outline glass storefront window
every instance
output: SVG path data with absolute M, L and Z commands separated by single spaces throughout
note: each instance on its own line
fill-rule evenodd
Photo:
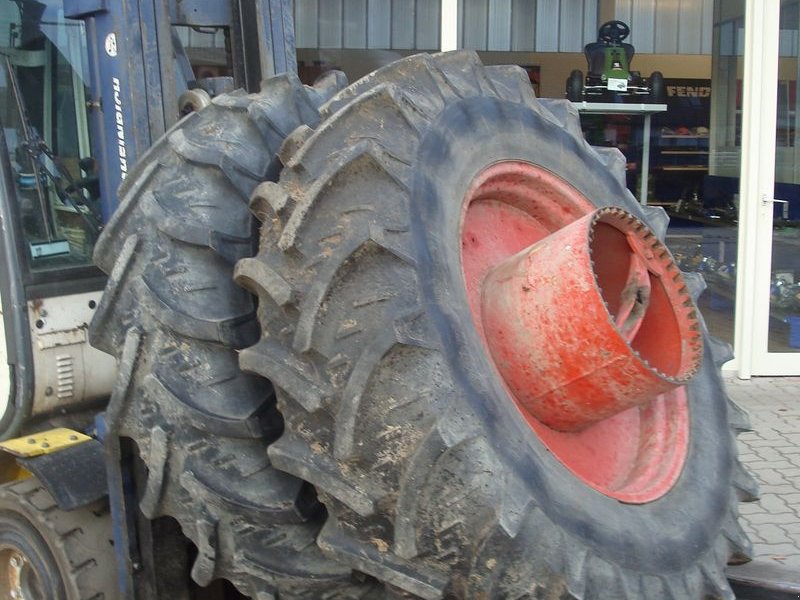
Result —
M 565 98 L 570 74 L 580 69 L 582 79 L 588 69 L 585 46 L 598 40 L 599 25 L 610 20 L 621 20 L 630 26 L 629 42 L 634 48 L 629 68 L 647 79 L 656 71 L 663 73 L 667 110 L 653 115 L 651 138 L 645 141 L 645 110 L 619 114 L 603 113 L 597 103 L 652 103 L 651 98 L 584 98 L 595 106 L 581 114 L 584 136 L 594 145 L 618 147 L 627 158 L 627 187 L 639 199 L 644 179 L 648 186 L 647 203 L 662 206 L 672 218 L 666 241 L 685 270 L 702 272 L 710 286 L 700 301 L 712 333 L 732 343 L 734 336 L 734 308 L 738 227 L 737 208 L 739 171 L 736 123 L 737 78 L 730 78 L 727 68 L 740 69 L 740 37 L 743 25 L 736 7 L 715 15 L 712 2 L 682 2 L 679 7 L 662 3 L 542 2 L 523 0 L 501 3 L 484 0 L 458 0 L 458 47 L 476 50 L 485 64 L 514 64 L 524 67 L 539 98 Z M 650 164 L 647 172 L 643 172 L 645 142 L 649 143 Z M 719 59 L 715 59 L 713 77 L 711 53 L 714 48 Z M 731 122 L 722 108 L 730 109 Z
M 447 36 L 455 47 L 476 50 L 484 64 L 515 64 L 524 68 L 539 98 L 564 98 L 571 72 L 579 68 L 585 76 L 588 64 L 583 47 L 597 39 L 599 25 L 607 20 L 621 20 L 630 26 L 630 42 L 636 50 L 631 69 L 647 79 L 656 71 L 663 72 L 667 111 L 653 116 L 651 138 L 645 141 L 642 114 L 618 115 L 587 114 L 582 118 L 585 135 L 592 144 L 618 147 L 628 158 L 628 187 L 637 198 L 643 182 L 648 186 L 647 204 L 661 205 L 672 218 L 666 241 L 683 269 L 703 273 L 709 288 L 698 300 L 712 335 L 733 343 L 738 272 L 740 183 L 742 163 L 742 108 L 745 0 L 710 0 L 676 3 L 597 2 L 456 0 L 457 11 Z M 352 81 L 403 56 L 421 51 L 437 51 L 441 41 L 441 3 L 416 0 L 294 0 L 298 64 L 301 77 L 307 84 L 332 67 L 344 70 Z M 775 198 L 787 201 L 775 203 L 769 330 L 769 351 L 795 351 L 800 345 L 800 264 L 796 264 L 800 202 L 800 158 L 797 153 L 798 41 L 800 37 L 800 11 L 797 0 L 782 0 L 776 143 Z M 650 142 L 650 170 L 642 173 L 643 148 Z
M 733 345 L 738 241 L 739 176 L 741 153 L 741 80 L 744 21 L 744 0 L 715 2 L 710 86 L 707 98 L 705 91 L 693 99 L 696 106 L 705 103 L 706 123 L 692 121 L 692 103 L 687 101 L 687 115 L 679 127 L 661 130 L 660 142 L 674 166 L 665 167 L 675 176 L 675 182 L 665 182 L 673 191 L 664 206 L 671 218 L 667 242 L 682 269 L 702 273 L 708 287 L 698 302 L 711 334 Z
M 780 21 L 779 57 L 775 170 L 775 189 L 774 196 L 778 201 L 773 203 L 773 225 L 769 317 L 768 352 L 800 352 L 800 167 L 800 157 L 798 153 L 798 129 L 797 96 L 800 74 L 798 39 L 800 32 L 800 2 L 783 0 L 781 4 Z

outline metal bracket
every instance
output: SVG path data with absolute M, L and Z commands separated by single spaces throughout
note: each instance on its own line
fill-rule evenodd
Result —
M 767 206 L 771 204 L 781 204 L 782 208 L 781 215 L 783 219 L 788 219 L 789 213 L 789 201 L 780 199 L 772 198 L 767 194 L 761 194 L 761 202 L 762 206 Z
M 761 201 L 762 205 L 766 206 L 773 203 L 777 203 L 787 205 L 789 204 L 789 201 L 775 198 L 771 198 L 766 194 L 761 194 Z
M 57 428 L 51 430 L 0 442 L 0 449 L 20 458 L 29 458 L 54 453 L 88 441 L 92 438 L 82 433 L 65 428 Z
M 107 495 L 107 486 L 105 474 L 105 460 L 102 445 L 91 437 L 80 432 L 65 428 L 58 428 L 0 442 L 0 477 L 5 481 L 23 479 L 35 475 L 44 485 L 62 510 L 72 510 L 99 500 Z

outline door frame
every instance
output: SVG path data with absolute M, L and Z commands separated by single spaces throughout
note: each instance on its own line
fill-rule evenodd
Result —
M 731 365 L 740 378 L 747 379 L 754 375 L 800 375 L 800 353 L 776 353 L 768 351 L 775 173 L 780 14 L 780 0 L 746 0 L 742 127 L 742 153 L 740 191 L 739 238 L 734 350 L 737 358 Z

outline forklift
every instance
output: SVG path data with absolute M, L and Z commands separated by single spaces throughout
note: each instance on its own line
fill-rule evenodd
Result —
M 117 372 L 115 358 L 90 346 L 87 329 L 97 309 L 108 277 L 91 262 L 95 243 L 119 203 L 117 190 L 138 159 L 186 114 L 210 104 L 212 97 L 238 88 L 254 92 L 275 73 L 296 72 L 290 0 L 195 1 L 5 0 L 0 5 L 0 145 L 3 150 L 0 160 L 0 292 L 0 435 L 3 439 L 20 438 L 3 452 L 0 530 L 0 597 L 31 600 L 93 598 L 210 598 L 239 597 L 230 585 L 217 582 L 203 589 L 190 580 L 188 564 L 198 551 L 181 536 L 177 523 L 168 519 L 147 521 L 136 507 L 136 484 L 143 470 L 112 434 L 104 412 Z M 199 49 L 212 60 L 211 77 L 197 78 L 189 57 Z

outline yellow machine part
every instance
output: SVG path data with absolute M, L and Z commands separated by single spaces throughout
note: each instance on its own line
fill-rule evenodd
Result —
M 32 474 L 17 463 L 16 458 L 31 458 L 60 451 L 93 439 L 83 433 L 66 428 L 57 428 L 50 430 L 36 433 L 0 442 L 0 483 L 24 479 Z

